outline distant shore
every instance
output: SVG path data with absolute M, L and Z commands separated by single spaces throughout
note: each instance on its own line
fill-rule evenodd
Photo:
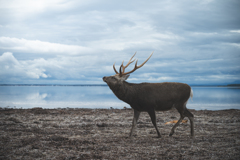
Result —
M 0 84 L 0 86 L 106 86 L 108 85 L 102 84 Z
M 105 84 L 0 84 L 0 86 L 108 86 Z M 240 87 L 240 84 L 230 84 L 226 85 L 191 85 L 189 86 L 196 87 Z

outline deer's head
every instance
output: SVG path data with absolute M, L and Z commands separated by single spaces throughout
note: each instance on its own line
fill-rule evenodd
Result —
M 115 67 L 115 63 L 113 64 L 113 68 L 116 74 L 111 76 L 105 77 L 103 77 L 103 81 L 107 83 L 109 86 L 112 85 L 120 84 L 124 81 L 128 79 L 127 78 L 131 75 L 129 74 L 132 73 L 143 66 L 150 58 L 152 56 L 153 52 L 152 53 L 142 64 L 138 66 L 137 64 L 138 60 L 137 59 L 135 65 L 134 69 L 128 72 L 125 72 L 125 70 L 129 65 L 135 61 L 135 60 L 136 59 L 132 60 L 133 58 L 136 54 L 136 51 L 135 54 L 131 57 L 129 61 L 125 66 L 123 65 L 124 61 L 122 63 L 119 69 L 119 72 L 117 71 Z

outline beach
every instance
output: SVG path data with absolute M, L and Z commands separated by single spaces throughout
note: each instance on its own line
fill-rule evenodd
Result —
M 168 111 L 160 112 L 156 112 L 157 121 L 157 125 L 162 137 L 156 138 L 157 134 L 147 113 L 141 113 L 133 138 L 128 138 L 132 124 L 133 110 L 128 108 L 122 109 L 76 109 L 72 108 L 52 109 L 32 108 L 34 109 L 20 109 L 0 108 L 0 159 L 57 159 L 55 160 L 67 159 L 162 159 L 240 159 L 240 110 L 237 109 L 212 111 L 208 110 L 189 110 L 194 114 L 195 129 L 195 137 L 191 139 L 190 132 L 190 122 L 180 124 L 175 131 L 175 134 L 171 137 L 168 136 L 174 124 L 164 124 L 167 122 L 179 119 L 179 114 L 175 109 Z

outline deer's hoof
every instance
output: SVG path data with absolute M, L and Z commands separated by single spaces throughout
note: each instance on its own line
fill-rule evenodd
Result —
M 172 132 L 169 134 L 170 138 L 174 133 L 175 132 Z

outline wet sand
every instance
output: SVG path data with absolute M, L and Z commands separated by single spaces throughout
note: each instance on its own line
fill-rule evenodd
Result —
M 158 138 L 155 130 L 147 113 L 141 113 L 137 127 L 132 138 L 128 138 L 132 123 L 133 114 L 133 110 L 129 109 L 49 109 L 34 108 L 36 109 L 0 109 L 0 159 L 54 159 L 58 160 L 65 159 L 217 159 L 240 159 L 240 110 L 233 110 L 211 111 L 205 110 L 201 111 L 189 110 L 194 114 L 195 130 L 195 139 L 190 138 L 190 123 L 181 123 L 172 137 L 168 136 L 172 127 L 175 124 L 164 124 L 167 122 L 179 119 L 179 113 L 175 110 L 161 112 L 157 112 L 157 124 L 162 137 Z

